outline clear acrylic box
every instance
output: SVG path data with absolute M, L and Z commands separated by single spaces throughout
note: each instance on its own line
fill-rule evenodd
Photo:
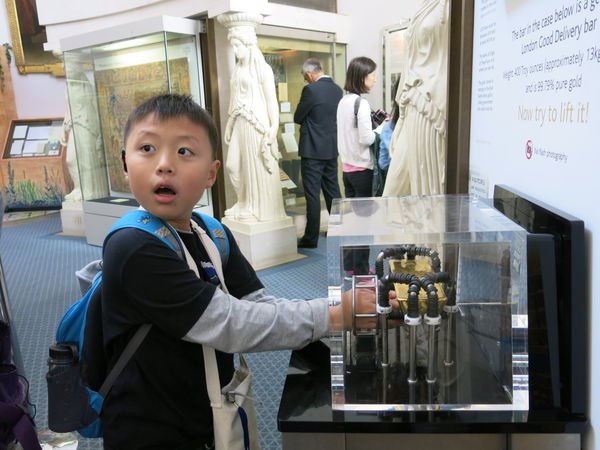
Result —
M 527 287 L 526 246 L 527 232 L 500 213 L 486 200 L 464 195 L 443 195 L 424 197 L 364 198 L 335 200 L 330 217 L 327 242 L 329 299 L 333 306 L 343 301 L 345 329 L 330 331 L 332 406 L 334 410 L 398 411 L 439 410 L 527 410 L 529 406 L 527 327 Z M 375 290 L 377 309 L 372 311 L 355 311 L 353 305 L 362 289 Z M 400 304 L 400 310 L 389 308 L 389 291 L 395 291 Z

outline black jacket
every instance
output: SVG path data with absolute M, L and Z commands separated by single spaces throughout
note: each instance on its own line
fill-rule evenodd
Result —
M 294 122 L 301 125 L 299 148 L 299 155 L 304 158 L 323 159 L 330 159 L 337 158 L 337 138 L 336 117 L 338 104 L 343 95 L 342 89 L 334 83 L 330 77 L 324 76 L 317 81 L 307 85 L 303 89 L 300 100 L 294 115 Z

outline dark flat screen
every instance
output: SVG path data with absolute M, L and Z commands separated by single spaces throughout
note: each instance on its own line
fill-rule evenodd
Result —
M 532 409 L 560 408 L 575 414 L 587 414 L 588 372 L 588 308 L 586 290 L 585 246 L 583 221 L 504 185 L 495 185 L 493 199 L 494 207 L 533 235 L 528 238 L 528 305 L 530 330 L 529 345 L 531 354 L 530 363 L 530 389 L 532 393 Z

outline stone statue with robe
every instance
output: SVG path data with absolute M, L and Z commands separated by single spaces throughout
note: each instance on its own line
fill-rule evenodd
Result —
M 231 79 L 230 88 L 230 103 L 224 140 L 228 147 L 225 164 L 225 170 L 234 188 L 237 199 L 236 203 L 224 213 L 227 218 L 244 222 L 262 222 L 278 220 L 286 217 L 283 200 L 278 161 L 279 157 L 277 142 L 277 135 L 279 124 L 279 112 L 273 72 L 257 45 L 257 38 L 253 26 L 243 22 L 224 24 L 229 27 L 228 38 L 235 54 L 236 62 Z
M 390 152 L 391 160 L 387 175 L 383 196 L 427 195 L 445 194 L 446 176 L 447 79 L 448 69 L 448 34 L 449 0 L 425 0 L 411 21 L 406 38 L 406 60 L 396 98 L 400 114 L 391 139 Z

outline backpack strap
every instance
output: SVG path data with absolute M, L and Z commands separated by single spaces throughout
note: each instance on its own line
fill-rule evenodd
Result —
M 105 399 L 115 381 L 139 347 L 152 327 L 152 324 L 143 324 L 137 329 L 135 334 L 130 340 L 121 354 L 113 367 L 102 384 L 98 392 Z
M 161 219 L 144 210 L 138 209 L 128 212 L 118 220 L 111 228 L 104 240 L 105 244 L 115 231 L 125 228 L 136 228 L 147 232 L 158 238 L 170 248 L 176 252 L 180 258 L 185 260 L 185 256 L 183 250 L 183 245 L 177 233 L 172 226 Z
M 199 218 L 206 227 L 207 233 L 215 244 L 220 254 L 222 265 L 222 267 L 226 267 L 230 251 L 230 246 L 227 234 L 221 222 L 213 217 L 195 210 L 192 215 Z
M 176 252 L 181 259 L 185 260 L 185 256 L 182 243 L 175 229 L 170 225 L 161 219 L 144 210 L 138 209 L 128 212 L 117 221 L 111 228 L 104 241 L 105 243 L 115 231 L 125 228 L 136 228 L 147 232 L 155 236 Z M 227 264 L 230 251 L 230 246 L 227 234 L 222 224 L 215 218 L 204 213 L 194 211 L 193 215 L 201 221 L 206 227 L 207 232 L 219 250 L 223 266 Z

